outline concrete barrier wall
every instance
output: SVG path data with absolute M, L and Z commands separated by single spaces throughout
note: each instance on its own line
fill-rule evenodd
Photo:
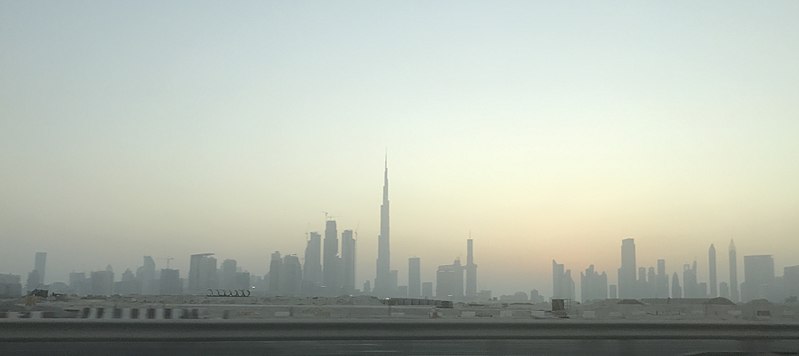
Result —
M 799 324 L 743 323 L 739 324 L 709 323 L 621 323 L 564 321 L 550 322 L 485 322 L 475 319 L 461 321 L 427 320 L 423 322 L 405 320 L 387 321 L 352 321 L 348 322 L 290 321 L 251 322 L 215 320 L 155 321 L 144 323 L 131 322 L 126 323 L 115 320 L 98 320 L 30 319 L 24 322 L 5 320 L 0 320 L 0 341 L 74 340 L 97 341 L 103 340 L 128 341 L 164 341 L 309 340 L 412 340 L 421 338 L 430 339 L 506 339 L 631 340 L 697 339 L 706 340 L 799 340 Z

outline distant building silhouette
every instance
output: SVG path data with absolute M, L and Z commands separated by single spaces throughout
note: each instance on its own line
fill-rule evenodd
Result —
M 666 263 L 664 259 L 659 259 L 657 262 L 657 272 L 655 284 L 655 294 L 656 298 L 667 298 L 670 296 L 669 289 L 669 282 L 668 275 L 666 272 Z
M 645 267 L 638 267 L 637 280 L 636 279 L 635 290 L 634 295 L 638 298 L 642 298 L 646 296 L 647 278 L 647 273 Z
M 618 281 L 619 297 L 623 299 L 638 298 L 636 287 L 637 282 L 636 277 L 636 255 L 634 239 L 630 238 L 622 240 L 621 253 L 621 266 L 618 273 Z
M 90 283 L 90 294 L 100 296 L 109 296 L 113 294 L 114 280 L 114 273 L 110 265 L 103 271 L 99 271 L 91 272 Z
M 124 295 L 128 295 L 139 294 L 141 290 L 141 286 L 139 281 L 131 270 L 128 268 L 122 273 L 121 280 L 114 283 L 114 290 L 115 294 Z
M 571 276 L 571 271 L 565 269 L 563 264 L 559 264 L 554 260 L 552 260 L 553 286 L 553 292 L 552 299 L 568 299 L 575 300 L 575 284 Z
M 18 298 L 22 295 L 22 291 L 21 278 L 19 275 L 7 274 L 0 274 L 0 298 Z
M 276 251 L 271 254 L 270 264 L 270 268 L 268 274 L 268 287 L 267 292 L 271 295 L 281 295 L 281 278 L 282 274 L 283 260 L 281 255 L 279 251 Z
M 418 297 L 422 296 L 421 285 L 421 263 L 419 257 L 409 257 L 408 278 L 408 296 L 412 298 Z
M 647 282 L 645 290 L 644 297 L 652 298 L 656 296 L 657 280 L 657 276 L 655 272 L 655 268 L 650 266 L 647 270 Z
M 461 300 L 464 296 L 464 269 L 458 258 L 450 265 L 442 265 L 438 267 L 436 278 L 436 298 L 452 300 Z
M 236 281 L 237 265 L 237 261 L 232 259 L 226 259 L 222 262 L 219 274 L 219 287 L 223 289 L 235 289 Z
M 778 299 L 775 295 L 775 278 L 774 261 L 771 255 L 752 255 L 750 256 L 744 256 L 744 281 L 741 286 L 741 296 L 743 302 L 747 302 L 757 299 L 768 299 L 777 303 Z
M 41 281 L 38 270 L 35 269 L 28 273 L 28 275 L 26 283 L 26 287 L 25 289 L 29 292 L 39 288 L 42 286 Z
M 156 278 L 156 268 L 154 260 L 151 256 L 143 256 L 143 265 L 137 269 L 136 278 L 140 287 L 141 294 L 146 295 L 155 295 L 159 293 L 159 287 Z
M 717 282 L 716 257 L 716 250 L 713 244 L 711 244 L 708 251 L 708 262 L 709 284 L 709 297 L 713 298 L 718 297 Z
M 617 286 L 616 284 L 612 284 L 610 285 L 609 286 L 609 298 L 612 299 L 617 299 L 618 297 L 618 293 Z
M 338 242 L 336 220 L 327 220 L 326 223 L 324 242 L 323 265 L 323 285 L 325 286 L 327 294 L 332 295 L 337 294 L 340 289 L 340 281 L 339 277 L 340 271 L 340 259 L 338 255 Z
M 390 206 L 388 190 L 389 188 L 387 158 L 384 164 L 384 176 L 383 195 L 380 213 L 380 233 L 378 237 L 378 255 L 376 263 L 376 274 L 374 290 L 374 294 L 381 296 L 388 296 L 394 293 L 397 284 L 391 282 L 390 245 Z
M 72 292 L 79 295 L 87 295 L 90 291 L 90 283 L 89 279 L 84 272 L 70 272 L 69 275 L 69 287 Z
M 307 241 L 304 258 L 303 277 L 305 293 L 311 295 L 318 294 L 319 290 L 323 282 L 323 276 L 321 260 L 321 235 L 317 232 L 311 232 Z
M 675 271 L 672 277 L 672 281 L 671 296 L 673 298 L 683 298 L 683 292 L 678 275 Z
M 204 253 L 191 255 L 190 262 L 188 288 L 190 293 L 195 294 L 206 294 L 208 289 L 218 288 L 217 264 L 217 260 L 213 257 L 214 253 Z
M 343 291 L 349 294 L 354 293 L 356 288 L 355 284 L 356 276 L 356 241 L 353 234 L 353 230 L 345 230 L 342 234 L 341 250 L 342 278 Z
M 730 291 L 730 295 L 731 301 L 738 303 L 740 300 L 739 287 L 737 275 L 738 270 L 737 265 L 737 254 L 735 245 L 732 239 L 729 246 L 729 257 Z
M 697 278 L 697 264 L 695 260 L 692 264 L 685 264 L 683 267 L 683 283 L 682 287 L 684 296 L 686 298 L 705 298 L 705 296 L 700 290 L 699 284 Z
M 784 293 L 785 297 L 799 297 L 799 265 L 794 266 L 790 266 L 784 267 L 783 281 L 784 285 Z
M 280 268 L 280 274 L 279 281 L 280 285 L 279 292 L 282 295 L 295 296 L 301 293 L 302 272 L 300 260 L 296 255 L 286 255 L 283 259 L 282 265 Z
M 182 282 L 180 278 L 179 270 L 175 269 L 170 269 L 161 269 L 160 276 L 160 291 L 159 291 L 161 295 L 178 295 L 182 294 L 183 290 Z
M 608 291 L 607 274 L 604 272 L 600 274 L 595 271 L 594 265 L 590 265 L 581 275 L 581 301 L 583 302 L 608 299 Z
M 397 290 L 396 297 L 404 298 L 408 297 L 408 286 L 403 286 L 398 286 Z
M 422 297 L 427 298 L 432 298 L 434 297 L 433 292 L 433 283 L 431 282 L 423 282 L 422 285 Z
M 473 243 L 473 239 L 469 238 L 467 241 L 467 261 L 465 266 L 466 276 L 465 295 L 467 299 L 475 299 L 477 296 L 477 266 L 474 262 Z

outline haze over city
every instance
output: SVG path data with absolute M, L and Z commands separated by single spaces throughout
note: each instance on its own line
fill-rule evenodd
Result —
M 739 255 L 773 254 L 776 270 L 799 263 L 799 100 L 799 3 L 792 1 L 755 2 L 733 1 L 629 3 L 611 8 L 589 3 L 502 2 L 500 7 L 478 2 L 240 2 L 98 3 L 92 2 L 0 2 L 0 261 L 0 273 L 28 274 L 36 251 L 47 251 L 48 281 L 66 281 L 69 272 L 102 270 L 110 263 L 118 273 L 141 265 L 142 256 L 153 256 L 159 269 L 172 257 L 172 266 L 187 273 L 191 253 L 213 252 L 221 259 L 232 258 L 252 274 L 265 275 L 273 251 L 302 256 L 308 232 L 324 230 L 326 211 L 340 228 L 357 230 L 357 287 L 375 276 L 386 153 L 391 185 L 391 268 L 399 270 L 399 284 L 405 284 L 408 257 L 421 257 L 423 281 L 435 281 L 435 267 L 466 259 L 466 238 L 474 238 L 479 287 L 498 295 L 534 289 L 551 296 L 553 258 L 576 273 L 593 264 L 615 284 L 622 238 L 635 238 L 639 266 L 654 266 L 661 257 L 668 262 L 668 275 L 697 260 L 701 280 L 707 280 L 707 248 L 713 242 L 718 250 L 718 281 L 727 280 L 727 244 L 734 238 Z

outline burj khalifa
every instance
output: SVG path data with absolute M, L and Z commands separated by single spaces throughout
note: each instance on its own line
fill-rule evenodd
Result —
M 383 198 L 380 213 L 380 233 L 378 237 L 378 248 L 377 267 L 374 292 L 377 295 L 389 295 L 393 292 L 391 288 L 390 249 L 390 234 L 388 186 L 388 176 L 387 159 L 386 157 L 384 172 Z

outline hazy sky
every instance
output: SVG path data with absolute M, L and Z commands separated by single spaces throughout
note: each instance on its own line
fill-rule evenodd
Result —
M 153 255 L 160 269 L 169 255 L 185 277 L 190 253 L 215 252 L 220 260 L 233 257 L 250 273 L 266 274 L 270 252 L 303 254 L 305 232 L 323 229 L 324 210 L 337 218 L 340 229 L 358 227 L 358 284 L 374 278 L 384 151 L 388 149 L 391 185 L 392 267 L 400 270 L 400 283 L 407 281 L 407 257 L 421 256 L 424 281 L 434 280 L 435 267 L 465 256 L 465 238 L 474 236 L 480 289 L 493 289 L 496 294 L 536 288 L 551 294 L 551 259 L 567 264 L 579 286 L 579 272 L 593 263 L 615 283 L 622 237 L 636 238 L 639 265 L 649 266 L 666 257 L 669 273 L 698 258 L 701 280 L 707 279 L 707 246 L 717 243 L 720 281 L 727 281 L 727 243 L 734 237 L 739 255 L 774 254 L 778 270 L 799 262 L 799 1 L 784 1 L 206 1 L 0 1 L 0 271 L 26 275 L 33 267 L 34 251 L 48 251 L 47 282 L 66 279 L 68 272 L 99 270 L 111 263 L 117 273 L 140 265 L 142 255 Z

